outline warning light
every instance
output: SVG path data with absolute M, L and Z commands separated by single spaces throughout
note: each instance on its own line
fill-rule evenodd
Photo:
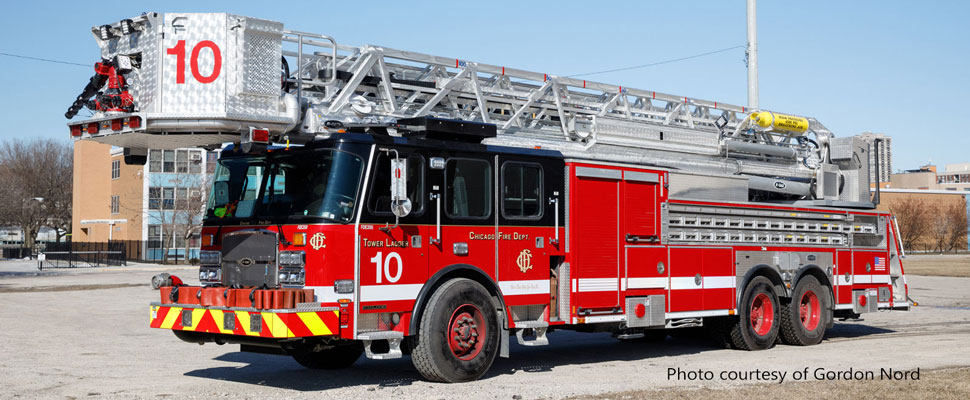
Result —
M 82 126 L 80 125 L 74 125 L 70 126 L 70 132 L 72 137 L 80 137 L 82 134 Z
M 128 126 L 133 129 L 138 129 L 141 125 L 141 118 L 138 116 L 133 116 L 128 118 Z
M 641 303 L 635 304 L 634 311 L 637 318 L 643 318 L 645 315 L 645 305 Z
M 294 234 L 292 239 L 291 241 L 292 245 L 297 246 L 305 246 L 306 240 L 306 233 L 304 232 L 299 232 Z
M 87 133 L 90 134 L 97 134 L 99 131 L 99 123 L 97 122 L 92 122 L 87 125 Z
M 253 142 L 269 143 L 269 131 L 266 129 L 253 129 L 251 138 Z
M 123 129 L 124 124 L 124 120 L 120 118 L 116 119 L 111 120 L 111 129 L 114 131 L 119 131 Z
M 858 302 L 861 307 L 865 307 L 867 303 L 867 299 L 865 295 L 860 295 L 859 298 Z

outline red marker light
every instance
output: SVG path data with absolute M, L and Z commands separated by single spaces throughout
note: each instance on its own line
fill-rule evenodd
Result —
M 80 137 L 82 134 L 82 126 L 80 125 L 74 125 L 70 126 L 70 132 L 72 137 Z
M 257 142 L 268 143 L 269 139 L 269 131 L 265 129 L 254 129 L 252 132 L 252 141 Z
M 859 305 L 863 307 L 865 307 L 867 302 L 867 299 L 865 295 L 860 295 L 859 298 Z
M 141 125 L 141 118 L 138 116 L 133 116 L 128 118 L 128 126 L 133 129 L 138 129 Z
M 97 122 L 92 122 L 87 125 L 87 133 L 90 134 L 97 134 L 99 131 L 99 123 Z
M 124 125 L 124 120 L 120 118 L 116 119 L 111 120 L 111 129 L 114 131 L 121 131 Z

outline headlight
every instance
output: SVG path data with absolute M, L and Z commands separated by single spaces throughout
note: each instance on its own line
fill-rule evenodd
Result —
M 304 273 L 303 267 L 281 267 L 278 273 L 279 275 L 279 283 L 287 285 L 303 285 L 305 280 L 304 277 L 305 271 Z
M 201 283 L 216 283 L 220 282 L 221 278 L 221 272 L 220 267 L 212 266 L 201 266 L 199 274 L 199 279 Z
M 221 265 L 221 251 L 200 251 L 199 261 L 203 265 Z
M 305 252 L 301 251 L 284 251 L 279 253 L 279 264 L 282 265 L 300 266 L 304 265 L 305 261 Z

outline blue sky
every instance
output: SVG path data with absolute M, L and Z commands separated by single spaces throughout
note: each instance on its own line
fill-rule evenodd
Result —
M 0 52 L 92 64 L 99 55 L 89 27 L 137 15 L 144 11 L 228 12 L 282 21 L 287 28 L 330 35 L 346 45 L 374 44 L 562 75 L 569 75 L 652 63 L 745 44 L 745 1 L 526 2 L 522 1 L 458 2 L 365 2 L 343 1 L 230 2 L 173 0 L 164 2 L 7 2 L 0 9 Z M 893 136 L 894 169 L 913 169 L 931 159 L 936 165 L 970 161 L 970 140 L 964 96 L 970 95 L 970 24 L 966 23 L 970 1 L 830 1 L 791 2 L 759 1 L 760 101 L 762 108 L 816 117 L 840 137 L 870 130 Z M 0 56 L 0 140 L 32 136 L 68 138 L 63 113 L 90 78 L 91 68 L 26 60 Z M 586 79 L 742 105 L 746 103 L 746 73 L 742 48 L 660 66 L 590 76 Z

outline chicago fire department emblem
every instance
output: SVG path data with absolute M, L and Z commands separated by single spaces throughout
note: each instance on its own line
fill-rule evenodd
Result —
M 314 250 L 318 250 L 326 247 L 325 240 L 326 238 L 324 234 L 320 232 L 316 233 L 310 238 L 309 243 Z
M 525 249 L 517 256 L 516 263 L 522 273 L 526 273 L 530 269 L 532 269 L 531 259 L 532 257 L 531 251 L 529 249 Z

